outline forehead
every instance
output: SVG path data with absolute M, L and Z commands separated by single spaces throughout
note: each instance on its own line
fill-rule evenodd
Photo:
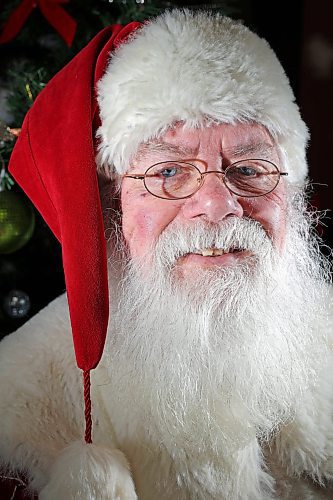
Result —
M 138 151 L 137 158 L 144 156 L 168 155 L 170 158 L 175 155 L 185 158 L 189 158 L 197 156 L 201 152 L 216 154 L 217 153 L 227 158 L 243 156 L 247 154 L 251 156 L 258 155 L 268 156 L 272 153 L 275 153 L 277 149 L 273 139 L 267 130 L 262 125 L 251 123 L 240 123 L 236 124 L 216 124 L 201 128 L 190 129 L 181 124 L 177 124 L 172 127 L 166 132 L 160 136 L 148 142 L 141 145 Z

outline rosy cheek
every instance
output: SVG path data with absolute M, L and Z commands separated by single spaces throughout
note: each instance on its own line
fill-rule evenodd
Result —
M 145 255 L 151 244 L 155 243 L 161 233 L 165 228 L 174 218 L 178 210 L 173 210 L 173 205 L 167 202 L 152 198 L 150 194 L 146 197 L 139 197 L 130 195 L 129 193 L 123 192 L 122 197 L 122 228 L 124 237 L 130 251 L 132 257 Z
M 144 246 L 150 238 L 149 237 L 153 231 L 153 224 L 151 218 L 144 209 L 136 209 L 135 206 L 130 207 L 130 205 L 123 205 L 123 211 L 122 224 L 123 234 L 132 256 L 138 256 L 144 250 Z
M 262 198 L 248 199 L 246 211 L 246 215 L 258 221 L 263 227 L 267 233 L 274 242 L 275 248 L 282 249 L 285 237 L 286 211 L 286 205 L 285 198 L 281 193 L 277 192 Z

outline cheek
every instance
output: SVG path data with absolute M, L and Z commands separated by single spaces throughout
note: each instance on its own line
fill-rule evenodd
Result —
M 154 241 L 158 235 L 159 231 L 158 224 L 154 217 L 147 213 L 146 210 L 141 208 L 128 210 L 125 208 L 123 211 L 122 225 L 124 237 L 132 256 L 138 256 L 142 254 L 150 243 Z
M 122 214 L 122 231 L 132 257 L 140 257 L 144 255 L 151 245 L 155 243 L 159 236 L 165 228 L 174 218 L 176 213 L 172 206 L 165 206 L 165 202 L 149 195 L 142 197 L 131 196 L 131 194 L 123 191 L 121 198 Z
M 273 241 L 276 248 L 282 250 L 285 238 L 286 218 L 286 196 L 283 190 L 261 198 L 257 198 L 249 201 L 247 211 L 249 216 L 259 222 Z

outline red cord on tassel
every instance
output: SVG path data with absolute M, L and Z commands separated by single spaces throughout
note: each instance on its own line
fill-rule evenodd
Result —
M 89 444 L 92 443 L 92 425 L 91 408 L 90 385 L 90 371 L 83 371 L 84 389 L 85 416 L 85 442 Z

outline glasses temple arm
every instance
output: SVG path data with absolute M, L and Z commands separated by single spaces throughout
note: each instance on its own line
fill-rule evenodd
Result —
M 132 174 L 134 175 L 127 174 L 123 174 L 122 177 L 125 178 L 130 178 L 142 180 L 144 179 L 145 175 L 141 174 Z

